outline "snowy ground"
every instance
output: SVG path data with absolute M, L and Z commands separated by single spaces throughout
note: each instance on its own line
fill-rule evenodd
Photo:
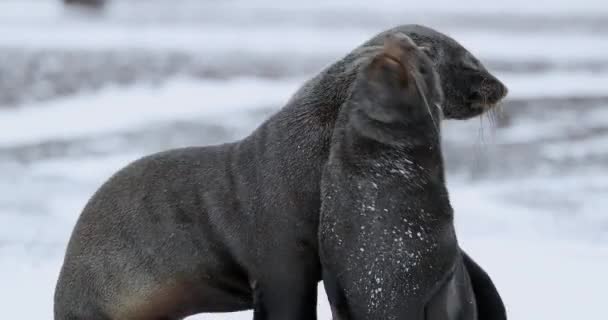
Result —
M 461 244 L 493 277 L 505 301 L 511 319 L 555 319 L 602 318 L 605 311 L 605 289 L 608 285 L 608 176 L 608 4 L 604 1 L 458 1 L 318 1 L 170 1 L 117 0 L 100 16 L 65 11 L 53 0 L 0 0 L 0 272 L 0 304 L 7 319 L 51 319 L 53 289 L 69 233 L 86 200 L 109 175 L 132 160 L 149 153 L 179 146 L 217 143 L 241 138 L 284 103 L 301 82 L 378 31 L 400 23 L 421 22 L 451 34 L 478 55 L 511 88 L 500 117 L 446 123 L 444 134 L 451 195 Z M 249 311 L 233 314 L 199 316 L 195 319 L 250 319 Z M 320 319 L 330 318 L 322 292 L 319 311 Z

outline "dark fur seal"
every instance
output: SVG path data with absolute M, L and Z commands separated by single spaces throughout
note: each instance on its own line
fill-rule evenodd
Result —
M 445 184 L 439 123 L 442 116 L 438 107 L 443 103 L 443 94 L 432 62 L 408 36 L 399 33 L 387 37 L 384 49 L 364 67 L 353 87 L 353 94 L 341 109 L 332 138 L 329 159 L 324 171 L 321 187 L 322 201 L 319 237 L 321 262 L 328 295 L 338 319 L 375 319 L 477 320 L 477 314 L 474 295 L 469 276 L 463 264 L 454 229 L 452 210 Z
M 316 319 L 317 282 L 321 279 L 317 234 L 319 217 L 321 170 L 327 160 L 334 123 L 341 105 L 348 99 L 351 85 L 363 60 L 381 48 L 385 35 L 399 31 L 407 33 L 416 40 L 427 42 L 435 52 L 434 60 L 439 70 L 457 74 L 445 77 L 446 105 L 448 117 L 462 119 L 482 114 L 485 107 L 497 102 L 506 92 L 506 88 L 453 39 L 425 27 L 411 25 L 398 27 L 375 37 L 306 83 L 291 99 L 283 109 L 269 119 L 248 137 L 238 142 L 215 146 L 178 149 L 152 155 L 134 162 L 114 175 L 92 197 L 83 211 L 71 236 L 55 293 L 55 319 L 177 319 L 200 312 L 226 312 L 254 308 L 254 319 Z M 482 288 L 492 287 L 489 278 L 480 277 Z M 493 298 L 502 304 L 497 292 Z

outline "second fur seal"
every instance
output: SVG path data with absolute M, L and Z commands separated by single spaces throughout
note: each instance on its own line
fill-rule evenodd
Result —
M 463 263 L 454 228 L 452 211 L 445 183 L 439 122 L 442 116 L 440 109 L 443 99 L 443 93 L 432 62 L 421 49 L 405 34 L 397 33 L 386 38 L 384 48 L 361 71 L 353 87 L 353 95 L 340 111 L 332 139 L 329 158 L 322 180 L 322 201 L 320 227 L 320 253 L 326 289 L 337 319 L 344 320 L 410 319 L 415 320 L 477 320 L 476 301 L 469 275 Z

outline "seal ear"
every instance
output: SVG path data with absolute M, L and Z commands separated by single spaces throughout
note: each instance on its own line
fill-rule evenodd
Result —
M 383 44 L 384 53 L 395 58 L 397 61 L 401 61 L 405 53 L 410 49 L 416 48 L 417 46 L 413 40 L 409 36 L 404 33 L 399 32 L 397 33 L 387 35 L 384 40 L 384 46 Z

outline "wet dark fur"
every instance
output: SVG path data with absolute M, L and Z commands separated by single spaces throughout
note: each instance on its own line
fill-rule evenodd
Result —
M 254 308 L 255 319 L 316 319 L 317 282 L 321 279 L 317 234 L 319 215 L 321 170 L 328 157 L 329 143 L 338 111 L 349 96 L 351 86 L 365 57 L 373 54 L 385 36 L 381 35 L 349 54 L 306 83 L 281 110 L 243 140 L 218 146 L 183 148 L 151 155 L 136 161 L 114 175 L 92 196 L 73 230 L 55 292 L 55 319 L 176 319 L 200 312 L 234 311 Z M 415 38 L 426 39 L 449 56 L 437 56 L 437 65 L 456 72 L 463 56 L 470 55 L 454 41 L 424 26 L 400 26 L 389 32 L 403 31 Z M 457 99 L 452 104 L 454 119 L 471 117 L 483 112 Z M 491 78 L 488 73 L 480 69 L 478 73 Z M 466 87 L 463 96 L 475 89 Z
M 322 202 L 319 234 L 321 259 L 324 275 L 328 295 L 339 319 L 389 319 L 477 320 L 475 299 L 466 270 L 463 266 L 453 224 L 453 216 L 445 183 L 438 122 L 442 118 L 438 106 L 442 104 L 443 97 L 437 74 L 433 69 L 431 60 L 403 33 L 388 38 L 383 52 L 379 53 L 361 72 L 354 86 L 352 96 L 341 110 L 332 138 L 329 159 L 322 178 Z M 455 272 L 461 274 L 457 286 L 452 278 Z M 448 313 L 440 310 L 455 310 Z

